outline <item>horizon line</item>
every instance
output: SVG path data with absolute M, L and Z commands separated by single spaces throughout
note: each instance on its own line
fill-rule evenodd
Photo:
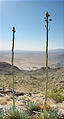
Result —
M 27 50 L 17 49 L 13 50 L 16 51 L 20 51 L 33 52 L 45 52 L 47 50 Z M 49 49 L 48 51 L 60 50 L 64 50 L 64 48 L 60 48 L 56 49 Z M 7 49 L 1 50 L 0 48 L 0 51 L 12 51 L 12 49 Z

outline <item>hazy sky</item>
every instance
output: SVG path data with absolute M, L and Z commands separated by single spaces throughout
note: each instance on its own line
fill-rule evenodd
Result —
M 11 49 L 12 41 L 12 29 L 14 25 L 16 30 L 15 37 L 15 49 L 18 50 L 45 50 L 46 38 L 46 33 L 44 17 L 45 17 L 45 12 L 48 10 L 51 16 L 49 17 L 52 18 L 52 22 L 49 23 L 50 30 L 49 33 L 49 49 L 63 49 L 64 47 L 64 14 L 63 15 L 64 9 L 64 0 L 22 0 L 2 0 L 2 1 L 0 0 L 0 50 L 6 50 Z

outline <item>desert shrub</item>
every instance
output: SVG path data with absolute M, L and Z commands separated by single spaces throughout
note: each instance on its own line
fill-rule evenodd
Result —
M 3 119 L 4 115 L 4 113 L 3 109 L 0 109 L 0 119 Z
M 19 112 L 15 107 L 14 111 L 12 106 L 10 109 L 6 111 L 5 115 L 5 119 L 10 119 L 8 118 L 13 119 L 19 119 Z
M 50 119 L 49 116 L 49 115 L 48 111 L 44 110 L 44 111 L 40 113 L 40 119 Z
M 28 112 L 23 112 L 21 113 L 20 111 L 20 119 L 30 119 L 30 116 Z
M 58 108 L 57 108 L 52 109 L 54 110 L 44 111 L 40 114 L 40 119 L 60 119 L 61 116 L 58 110 Z
M 56 108 L 49 112 L 50 114 L 50 119 L 60 119 L 60 114 L 58 110 L 58 108 Z
M 56 102 L 62 102 L 64 100 L 63 89 L 59 89 L 58 87 L 58 89 L 56 88 L 54 89 L 52 89 L 48 94 L 49 97 L 54 99 Z
M 35 104 L 31 101 L 30 101 L 27 106 L 27 109 L 29 112 L 35 110 L 36 108 Z

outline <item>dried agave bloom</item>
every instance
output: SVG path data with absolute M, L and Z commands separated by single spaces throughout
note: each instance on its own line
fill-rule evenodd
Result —
M 47 95 L 48 85 L 48 24 L 49 22 L 47 21 L 52 21 L 52 19 L 48 19 L 50 15 L 48 14 L 50 13 L 46 12 L 45 23 L 46 21 L 46 27 L 45 25 L 47 34 L 46 45 L 46 87 L 45 96 L 45 100 L 44 109 L 46 110 Z
M 14 93 L 14 62 L 13 64 L 14 58 L 14 39 L 15 27 L 14 26 L 12 32 L 13 30 L 13 35 L 12 46 L 12 73 L 13 81 L 12 85 L 13 91 L 13 110 L 15 108 L 15 104 Z

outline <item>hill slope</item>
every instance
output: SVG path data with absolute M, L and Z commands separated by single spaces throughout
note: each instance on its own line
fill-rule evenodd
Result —
M 0 62 L 0 74 L 5 74 L 10 75 L 12 72 L 12 65 L 9 64 L 5 62 Z M 18 67 L 14 66 L 14 72 L 15 74 L 20 72 L 21 71 Z
M 45 89 L 46 75 L 46 69 L 47 68 L 43 67 L 40 69 L 29 71 L 22 71 L 16 67 L 14 65 L 15 80 L 15 90 L 19 92 L 29 93 L 31 93 L 29 92 L 34 93 L 39 91 L 44 93 Z M 55 89 L 59 89 L 57 90 L 62 89 L 63 91 L 64 87 L 64 66 L 63 68 L 59 68 L 51 69 L 53 68 L 48 68 L 48 73 L 49 71 L 48 76 L 48 90 L 49 92 L 54 90 Z M 12 66 L 10 64 L 2 62 L 0 62 L 0 87 L 9 88 L 13 89 L 12 88 L 12 74 L 11 76 Z M 60 92 L 62 92 L 61 90 Z

